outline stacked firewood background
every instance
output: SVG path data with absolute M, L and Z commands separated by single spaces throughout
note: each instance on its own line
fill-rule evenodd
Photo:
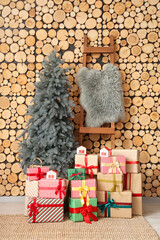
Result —
M 124 101 L 126 112 L 126 116 L 125 121 L 116 124 L 116 147 L 123 148 L 140 149 L 141 172 L 143 173 L 143 192 L 146 197 L 152 196 L 155 197 L 160 196 L 160 165 L 159 161 L 160 153 L 160 122 L 159 118 L 160 110 L 159 101 L 160 81 L 160 37 L 159 33 L 160 21 L 160 4 L 159 0 L 88 0 L 84 1 L 76 0 L 65 1 L 59 0 L 28 0 L 24 1 L 12 0 L 0 0 L 0 112 L 0 195 L 24 195 L 26 176 L 22 173 L 17 156 L 19 139 L 16 138 L 23 130 L 28 119 L 25 115 L 27 107 L 30 103 L 35 93 L 34 88 L 34 82 L 39 80 L 39 72 L 41 71 L 43 58 L 47 56 L 52 49 L 56 50 L 61 53 L 62 57 L 66 62 L 63 67 L 71 67 L 68 78 L 72 86 L 70 93 L 70 98 L 73 99 L 76 105 L 74 109 L 75 115 L 73 120 L 75 128 L 75 134 L 77 139 L 78 133 L 80 112 L 79 95 L 79 91 L 75 79 L 75 75 L 82 66 L 83 48 L 83 36 L 87 33 L 91 46 L 105 46 L 109 44 L 109 36 L 114 35 L 116 47 L 115 61 L 121 71 L 124 91 Z M 91 135 L 85 135 L 85 140 L 84 144 L 88 149 L 90 153 L 98 153 L 101 147 L 110 146 L 109 136 Z M 101 70 L 108 61 L 108 55 L 93 54 L 87 57 L 88 67 Z

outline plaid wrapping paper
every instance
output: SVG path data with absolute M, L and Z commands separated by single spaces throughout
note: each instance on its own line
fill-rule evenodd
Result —
M 26 180 L 25 195 L 25 196 L 30 197 L 38 197 L 39 191 L 39 181 L 34 181 Z
M 64 203 L 63 199 L 51 199 L 41 198 L 37 197 L 39 198 L 33 198 L 29 201 L 28 206 L 28 222 L 30 223 L 34 223 L 49 222 L 59 222 L 63 221 L 64 217 Z
M 50 167 L 46 166 L 41 166 L 43 167 L 39 167 L 27 168 L 27 180 L 35 180 L 33 181 L 40 180 L 42 178 L 46 178 L 46 175 L 47 173 L 50 169 Z
M 97 191 L 98 211 L 98 216 L 105 217 L 112 217 L 127 218 L 131 218 L 132 216 L 132 195 L 131 191 L 124 191 L 119 194 L 118 192 L 112 192 L 112 193 L 105 191 Z
M 63 199 L 65 197 L 67 189 L 68 180 L 64 179 L 43 179 L 39 180 L 39 197 L 48 198 L 58 198 Z
M 97 179 L 98 191 L 109 191 L 116 192 L 114 191 L 122 192 L 123 190 L 123 175 L 121 174 L 103 174 L 99 172 L 97 176 Z
M 126 163 L 125 156 L 120 156 L 122 155 L 118 156 L 117 154 L 117 156 L 101 157 L 100 160 L 100 172 L 104 174 L 112 173 L 121 174 L 119 173 L 124 174 L 126 173 Z
M 131 190 L 132 192 L 132 202 L 133 214 L 136 215 L 142 215 L 142 174 L 140 173 L 136 174 L 128 173 L 124 175 L 124 185 L 123 183 L 124 190 Z
M 140 171 L 140 165 L 139 161 L 140 155 L 140 151 L 136 149 L 112 149 L 112 155 L 121 155 L 125 156 L 126 160 L 126 172 L 129 173 L 139 173 Z

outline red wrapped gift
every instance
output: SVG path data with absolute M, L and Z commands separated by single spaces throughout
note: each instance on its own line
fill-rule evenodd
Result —
M 41 179 L 41 178 L 45 178 L 47 173 L 50 169 L 51 168 L 47 166 L 43 166 L 41 167 L 37 167 L 27 168 L 27 180 L 28 180 L 32 181 L 30 180 L 37 181 Z
M 39 182 L 39 197 L 46 198 L 56 198 L 63 199 L 65 196 L 66 195 L 67 183 L 66 179 L 41 179 Z

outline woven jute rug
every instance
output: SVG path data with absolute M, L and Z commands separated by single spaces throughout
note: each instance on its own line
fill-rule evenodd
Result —
M 143 217 L 134 217 L 131 219 L 105 218 L 101 218 L 96 222 L 92 222 L 92 224 L 87 224 L 83 222 L 73 222 L 66 217 L 64 222 L 58 223 L 35 223 L 33 224 L 27 223 L 27 218 L 22 215 L 0 215 L 0 239 L 15 239 L 19 240 L 24 239 L 31 240 L 29 239 L 40 240 L 46 240 L 50 239 L 57 240 L 101 240 L 105 239 L 110 240 L 128 240 L 132 239 L 137 240 L 155 240 L 160 239 L 156 233 L 147 222 Z

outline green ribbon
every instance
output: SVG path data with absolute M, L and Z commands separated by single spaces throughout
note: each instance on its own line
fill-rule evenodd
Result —
M 111 208 L 130 208 L 133 206 L 129 205 L 116 205 L 118 204 L 114 203 L 114 199 L 110 199 L 110 192 L 108 192 L 108 200 L 106 201 L 109 201 L 105 204 L 99 204 L 97 205 L 98 207 L 101 211 L 101 213 L 104 213 L 107 207 L 108 209 L 108 217 L 110 217 L 111 216 L 110 211 Z

